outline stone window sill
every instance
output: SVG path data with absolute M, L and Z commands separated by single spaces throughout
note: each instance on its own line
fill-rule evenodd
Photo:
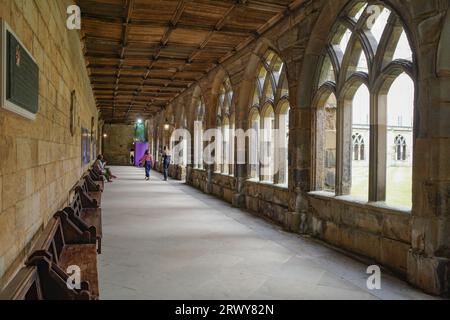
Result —
M 377 209 L 385 213 L 391 214 L 410 215 L 412 211 L 410 209 L 402 207 L 389 205 L 384 202 L 368 202 L 359 198 L 352 196 L 348 195 L 336 196 L 334 193 L 325 191 L 314 191 L 307 193 L 311 196 L 318 198 L 326 199 L 330 200 L 331 199 L 354 205 L 365 208 L 371 207 L 372 208 Z
M 288 185 L 286 184 L 275 184 L 271 182 L 265 181 L 261 181 L 257 179 L 253 178 L 245 180 L 248 182 L 265 186 L 270 187 L 274 189 L 278 189 L 283 191 L 287 191 L 288 189 Z

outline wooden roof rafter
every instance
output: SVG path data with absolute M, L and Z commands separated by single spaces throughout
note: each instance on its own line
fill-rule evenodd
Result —
M 259 37 L 282 18 L 289 15 L 298 5 L 310 2 L 311 0 L 163 0 L 76 0 L 81 9 L 83 22 L 81 32 L 84 42 L 83 50 L 98 109 L 107 108 L 102 114 L 104 121 L 121 119 L 125 122 L 139 112 L 154 112 L 166 106 L 208 73 L 250 43 Z
M 113 97 L 113 101 L 117 100 L 116 99 L 123 65 L 123 61 L 124 61 L 128 38 L 130 22 L 133 10 L 134 4 L 134 0 L 125 0 L 125 18 L 123 23 L 122 40 L 120 56 L 120 61 L 117 72 L 116 79 L 115 87 Z M 115 111 L 113 108 L 113 118 Z
M 181 0 L 178 5 L 163 36 L 161 40 L 161 46 L 157 49 L 152 61 L 151 61 L 143 78 L 140 87 L 136 91 L 135 96 L 138 96 L 142 90 L 144 84 L 148 77 L 153 66 L 160 56 L 161 50 L 163 48 L 166 46 L 173 31 L 179 21 L 182 14 L 185 8 L 186 0 Z M 127 119 L 130 111 L 133 105 L 134 98 L 130 103 L 130 106 L 125 116 L 125 122 Z

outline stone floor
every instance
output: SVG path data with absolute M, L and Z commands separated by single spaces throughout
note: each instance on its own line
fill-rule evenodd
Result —
M 103 200 L 103 253 L 99 258 L 100 286 L 102 299 L 227 299 L 406 299 L 428 299 L 432 298 L 410 287 L 404 282 L 384 272 L 382 276 L 382 289 L 370 291 L 366 288 L 367 266 L 312 240 L 284 232 L 269 223 L 177 181 L 163 182 L 160 174 L 154 172 L 150 182 L 144 181 L 143 169 L 127 167 L 112 167 L 113 172 L 120 178 L 113 183 L 107 185 Z

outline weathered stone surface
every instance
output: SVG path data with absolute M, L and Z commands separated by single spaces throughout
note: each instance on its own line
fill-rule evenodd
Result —
M 381 253 L 380 261 L 384 264 L 389 266 L 400 273 L 405 274 L 407 270 L 407 259 L 408 253 L 410 246 L 410 244 L 393 240 L 386 238 L 381 238 L 381 249 L 380 253 Z
M 130 125 L 120 125 L 116 124 L 108 126 L 110 125 L 104 127 L 104 131 L 107 135 L 107 138 L 104 139 L 104 158 L 107 160 L 108 164 L 115 165 L 130 165 L 130 151 L 134 148 L 133 144 L 134 134 L 134 126 Z
M 51 215 L 67 201 L 69 189 L 76 183 L 85 168 L 81 168 L 81 126 L 91 130 L 91 119 L 94 118 L 94 128 L 96 132 L 98 115 L 84 61 L 78 32 L 69 30 L 65 27 L 66 9 L 70 1 L 31 1 L 0 1 L 0 18 L 6 21 L 36 59 L 39 69 L 39 111 L 35 121 L 30 121 L 8 111 L 0 110 L 0 226 L 2 231 L 0 235 L 0 289 L 25 259 L 36 234 Z M 76 115 L 76 132 L 73 137 L 70 132 L 70 100 L 72 91 L 76 92 L 78 111 Z
M 316 151 L 317 137 L 316 127 L 317 109 L 312 103 L 316 94 L 318 64 L 328 42 L 332 28 L 343 8 L 351 2 L 347 0 L 318 0 L 308 2 L 265 33 L 261 39 L 257 39 L 199 80 L 197 85 L 183 92 L 159 114 L 155 117 L 159 132 L 155 141 L 164 146 L 170 138 L 162 128 L 167 119 L 173 119 L 173 123 L 179 127 L 180 115 L 187 110 L 190 117 L 187 125 L 192 134 L 196 103 L 201 95 L 206 107 L 204 128 L 216 128 L 219 87 L 226 75 L 230 77 L 235 95 L 232 104 L 235 128 L 247 130 L 254 91 L 254 81 L 259 63 L 269 47 L 273 47 L 287 67 L 290 111 L 289 140 L 289 182 L 286 190 L 274 185 L 249 181 L 249 167 L 245 164 L 236 165 L 235 180 L 214 173 L 212 168 L 202 172 L 193 170 L 188 179 L 189 184 L 225 199 L 256 213 L 267 217 L 290 228 L 293 217 L 289 212 L 295 211 L 300 217 L 299 230 L 345 249 L 368 257 L 400 273 L 407 274 L 411 282 L 432 292 L 445 293 L 448 281 L 442 275 L 443 262 L 435 262 L 447 255 L 450 232 L 447 226 L 450 207 L 450 167 L 448 163 L 450 156 L 449 130 L 450 80 L 448 28 L 449 22 L 449 2 L 439 0 L 391 0 L 388 5 L 399 15 L 410 40 L 415 64 L 412 74 L 416 89 L 414 117 L 413 202 L 411 213 L 378 203 L 367 203 L 336 197 L 311 195 L 311 191 L 317 190 L 318 156 Z M 327 158 L 334 166 L 328 181 L 340 183 L 338 194 L 346 194 L 349 182 L 339 180 L 350 171 L 344 167 L 339 178 L 339 162 L 345 158 L 337 153 Z M 411 247 L 415 252 L 408 256 L 408 264 L 405 257 Z M 375 179 L 375 171 L 372 167 L 371 180 Z M 337 149 L 335 145 L 329 145 L 330 149 Z M 236 151 L 243 147 L 234 146 Z M 178 176 L 176 169 L 172 175 Z

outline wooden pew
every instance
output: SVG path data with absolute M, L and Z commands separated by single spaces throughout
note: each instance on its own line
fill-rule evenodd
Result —
M 33 266 L 29 266 L 21 269 L 13 279 L 7 286 L 0 294 L 0 300 L 44 300 L 44 298 L 40 281 L 38 272 L 37 271 L 37 267 Z
M 91 230 L 95 230 L 98 249 L 98 253 L 101 254 L 102 242 L 102 213 L 95 199 L 93 199 L 86 194 L 80 186 L 76 186 L 75 191 L 74 198 L 69 207 L 62 210 L 67 213 L 70 218 L 75 225 L 90 229 Z
M 92 169 L 89 169 L 88 172 L 89 175 L 92 180 L 96 184 L 102 189 L 100 190 L 104 190 L 104 179 L 103 175 L 98 173 Z
M 35 246 L 33 252 L 27 261 L 25 266 L 37 268 L 42 295 L 45 300 L 93 300 L 98 299 L 99 295 L 97 262 L 96 239 L 93 238 L 91 230 L 81 230 L 70 220 L 66 212 L 59 212 L 51 219 Z M 81 289 L 72 289 L 68 288 L 67 284 L 69 277 L 66 271 L 71 266 L 78 266 L 81 271 Z
M 101 205 L 102 191 L 100 190 L 100 186 L 94 183 L 89 177 L 90 176 L 84 176 L 79 182 L 77 185 L 78 186 L 82 189 L 85 194 L 86 194 L 92 199 L 96 201 L 98 207 L 102 206 Z
M 91 192 L 103 192 L 103 189 L 101 185 L 92 179 L 92 178 L 88 171 L 83 175 L 82 179 L 84 179 L 87 181 L 89 190 Z

